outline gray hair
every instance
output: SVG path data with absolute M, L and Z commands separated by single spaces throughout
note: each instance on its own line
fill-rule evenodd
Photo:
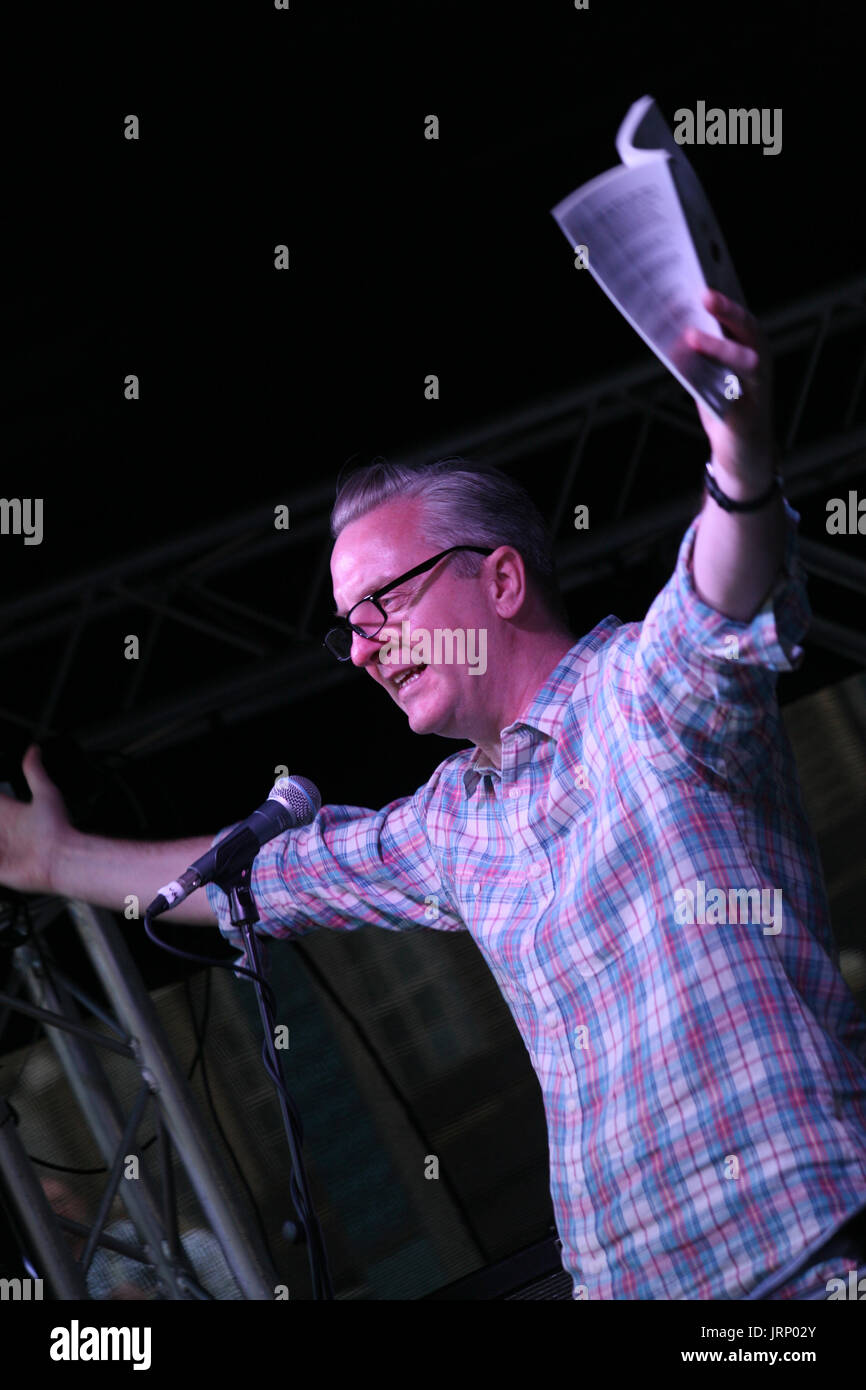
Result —
M 336 500 L 331 515 L 331 534 L 335 540 L 346 526 L 383 504 L 399 499 L 422 499 L 424 503 L 423 526 L 425 537 L 439 550 L 461 544 L 478 544 L 493 549 L 508 544 L 520 553 L 529 574 L 552 617 L 567 627 L 568 622 L 556 574 L 551 535 L 544 519 L 522 486 L 490 464 L 471 462 L 455 456 L 418 466 L 393 463 L 381 457 L 345 476 L 345 469 L 338 479 Z M 452 562 L 457 575 L 476 576 L 485 557 L 466 553 L 456 555 Z

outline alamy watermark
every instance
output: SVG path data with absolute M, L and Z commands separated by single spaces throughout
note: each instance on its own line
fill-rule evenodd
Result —
M 776 155 L 782 151 L 782 108 L 741 108 L 735 109 L 707 108 L 705 101 L 698 101 L 695 112 L 682 107 L 674 113 L 675 125 L 673 131 L 674 139 L 678 145 L 762 144 L 764 155 Z
M 25 545 L 40 545 L 43 538 L 43 499 L 11 499 L 1 498 L 0 503 L 0 535 L 12 535 L 23 536 Z
M 847 1274 L 847 1280 L 843 1277 L 830 1278 L 826 1283 L 827 1301 L 866 1301 L 866 1276 L 860 1276 L 859 1269 L 848 1269 Z
M 43 1297 L 43 1279 L 22 1278 L 0 1278 L 0 1301 L 41 1301 Z
M 69 1326 L 58 1326 L 52 1329 L 49 1356 L 55 1361 L 132 1361 L 134 1371 L 150 1369 L 152 1331 L 151 1327 L 81 1326 L 79 1320 L 73 1318 Z
M 677 924 L 723 925 L 731 923 L 763 924 L 763 934 L 777 935 L 782 929 L 782 889 L 730 888 L 727 893 L 721 889 L 711 888 L 707 891 L 705 882 L 697 879 L 694 892 L 688 888 L 677 888 L 674 894 L 676 902 L 674 917 Z M 772 893 L 772 913 L 769 905 Z
M 866 535 L 866 497 L 860 499 L 856 490 L 849 490 L 847 500 L 840 498 L 833 498 L 827 501 L 826 508 L 828 515 L 826 519 L 826 530 L 828 534 Z
M 382 647 L 378 660 L 385 665 L 405 666 L 414 665 L 468 665 L 470 675 L 485 674 L 487 667 L 487 629 L 434 629 L 416 628 L 410 632 L 410 623 L 406 620 L 402 620 L 400 637 L 388 637 Z

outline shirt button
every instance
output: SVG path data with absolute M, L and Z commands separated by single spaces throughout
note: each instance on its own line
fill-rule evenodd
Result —
M 477 896 L 481 895 L 482 890 L 482 886 L 480 882 L 475 882 L 473 886 L 473 893 Z
M 532 879 L 536 879 L 544 873 L 544 865 L 537 861 L 533 861 L 529 866 L 527 870 L 527 876 Z

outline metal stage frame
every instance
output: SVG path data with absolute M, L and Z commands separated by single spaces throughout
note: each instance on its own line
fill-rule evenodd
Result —
M 163 1298 L 209 1300 L 185 1254 L 179 1236 L 172 1144 L 244 1299 L 273 1301 L 279 1283 L 258 1232 L 237 1197 L 236 1188 L 166 1036 L 154 1006 L 112 914 L 79 901 L 43 897 L 32 901 L 33 934 L 13 951 L 12 992 L 0 994 L 0 1034 L 9 1010 L 40 1020 L 109 1172 L 92 1228 L 54 1213 L 18 1134 L 13 1109 L 0 1094 L 0 1165 L 19 1231 L 26 1233 L 30 1264 L 60 1300 L 89 1299 L 85 1275 L 99 1243 L 151 1266 Z M 77 935 L 114 1011 L 114 1017 L 93 1001 L 53 963 L 48 969 L 37 939 L 54 918 L 67 910 L 72 918 Z M 99 1049 L 108 1049 L 129 1059 L 138 1072 L 140 1085 L 127 1115 L 100 1064 Z M 127 1174 L 129 1156 L 140 1156 L 136 1133 L 146 1113 L 154 1119 L 158 1138 L 159 1182 L 151 1182 L 141 1159 L 137 1177 Z M 121 1197 L 142 1243 L 137 1248 L 102 1233 L 116 1195 Z M 66 1232 L 86 1239 L 80 1258 L 75 1259 Z M 79 1002 L 105 1026 L 101 1031 L 83 1021 Z

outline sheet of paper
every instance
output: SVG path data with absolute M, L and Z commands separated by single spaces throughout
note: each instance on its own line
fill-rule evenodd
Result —
M 658 357 L 692 395 L 722 417 L 736 398 L 739 386 L 733 373 L 687 346 L 683 334 L 689 325 L 721 337 L 722 329 L 700 300 L 707 281 L 681 200 L 687 200 L 688 215 L 703 240 L 701 254 L 719 269 L 712 277 L 712 286 L 743 303 L 742 293 L 717 224 L 698 180 L 666 131 L 674 150 L 639 148 L 622 134 L 630 125 L 637 138 L 659 139 L 667 129 L 650 97 L 634 105 L 620 129 L 619 144 L 629 161 L 600 176 L 562 200 L 551 212 L 573 247 L 585 246 L 587 268 L 603 290 Z

